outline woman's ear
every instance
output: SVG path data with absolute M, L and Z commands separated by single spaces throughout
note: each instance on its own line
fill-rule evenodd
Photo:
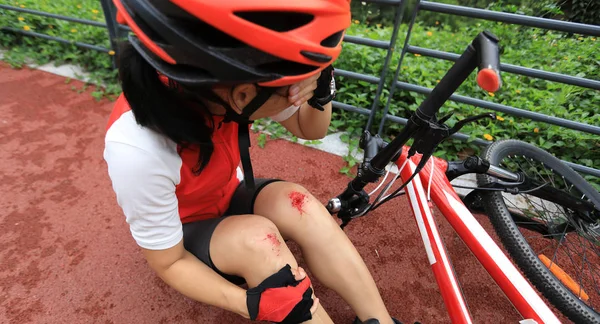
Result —
M 234 87 L 231 91 L 230 103 L 232 107 L 236 112 L 241 113 L 244 107 L 246 107 L 255 96 L 256 96 L 257 92 L 255 85 L 251 84 L 242 84 Z

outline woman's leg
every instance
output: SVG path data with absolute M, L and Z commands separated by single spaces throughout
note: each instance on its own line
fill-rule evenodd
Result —
M 360 320 L 364 321 L 371 318 L 376 318 L 382 323 L 392 323 L 392 319 L 385 306 L 374 281 L 362 258 L 346 235 L 321 203 L 304 188 L 299 185 L 287 182 L 275 182 L 269 184 L 261 190 L 256 198 L 254 206 L 254 213 L 270 219 L 277 227 L 285 239 L 291 239 L 299 245 L 310 270 L 320 282 L 337 292 L 355 311 Z
M 275 225 L 269 220 L 261 216 L 251 215 L 240 215 L 225 218 L 216 227 L 210 240 L 210 257 L 215 267 L 225 274 L 243 277 L 248 284 L 249 288 L 255 287 L 268 277 L 272 275 L 288 264 L 294 269 L 298 268 L 297 262 L 285 243 Z M 319 304 L 312 320 L 306 323 L 333 323 L 321 305 Z

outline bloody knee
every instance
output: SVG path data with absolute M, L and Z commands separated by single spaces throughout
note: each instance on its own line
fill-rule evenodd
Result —
M 249 222 L 248 227 L 243 231 L 242 240 L 243 249 L 249 253 L 260 255 L 262 258 L 277 257 L 281 256 L 282 244 L 283 240 L 275 224 L 267 218 L 260 216 L 254 216 L 251 222 Z
M 290 209 L 288 210 L 293 214 L 298 214 L 305 225 L 311 227 L 316 226 L 323 229 L 330 225 L 337 226 L 337 225 L 331 216 L 326 210 L 323 205 L 302 186 L 295 184 L 291 184 L 286 189 L 284 193 L 286 197 L 280 197 Z
M 288 196 L 292 208 L 298 211 L 301 215 L 305 213 L 304 207 L 307 202 L 309 201 L 308 194 L 304 192 L 297 190 L 291 190 Z

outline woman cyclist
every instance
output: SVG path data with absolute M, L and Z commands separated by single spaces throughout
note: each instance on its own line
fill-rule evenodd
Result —
M 334 88 L 332 63 L 339 56 L 342 35 L 350 22 L 350 0 L 170 0 L 115 0 L 118 21 L 129 26 L 133 32 L 119 54 L 119 74 L 123 92 L 117 101 L 107 127 L 104 156 L 116 196 L 133 236 L 151 267 L 168 285 L 194 300 L 234 312 L 248 319 L 285 323 L 331 323 L 330 319 L 314 295 L 310 279 L 298 264 L 284 242 L 289 239 L 298 244 L 311 271 L 318 280 L 341 295 L 356 313 L 355 323 L 399 323 L 389 315 L 368 269 L 352 244 L 321 203 L 300 185 L 275 179 L 253 179 L 248 152 L 250 123 L 256 119 L 269 117 L 278 122 L 299 138 L 312 139 L 323 138 L 329 125 Z

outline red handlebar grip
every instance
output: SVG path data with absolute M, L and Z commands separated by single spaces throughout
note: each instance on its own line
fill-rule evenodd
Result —
M 494 92 L 498 90 L 500 86 L 500 81 L 497 74 L 494 70 L 489 68 L 485 68 L 480 70 L 477 76 L 477 82 L 480 87 L 485 90 L 489 92 Z

